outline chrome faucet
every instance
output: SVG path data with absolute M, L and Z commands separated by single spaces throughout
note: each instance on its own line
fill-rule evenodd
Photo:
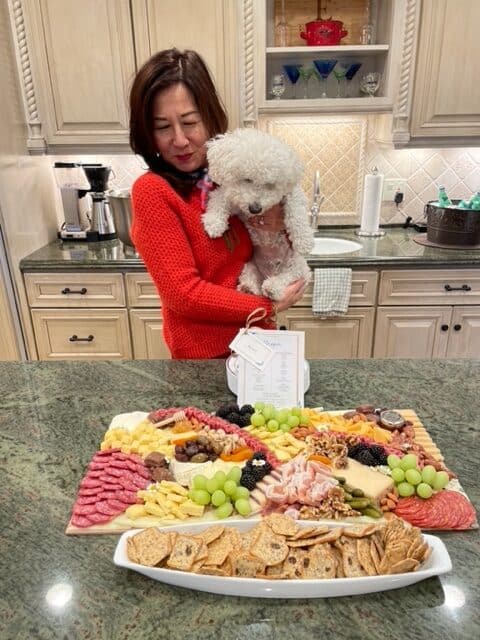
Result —
M 310 211 L 310 224 L 312 229 L 316 230 L 318 226 L 318 216 L 320 211 L 320 207 L 324 200 L 324 196 L 321 195 L 320 190 L 320 173 L 318 169 L 315 173 L 313 191 L 313 200 L 312 205 Z

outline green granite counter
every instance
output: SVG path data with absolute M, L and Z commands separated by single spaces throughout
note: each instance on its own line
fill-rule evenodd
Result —
M 354 253 L 309 258 L 310 266 L 349 266 L 359 269 L 367 267 L 405 267 L 409 268 L 426 267 L 464 267 L 480 265 L 480 250 L 470 250 L 466 249 L 450 250 L 427 247 L 416 243 L 413 239 L 418 233 L 412 229 L 394 228 L 387 228 L 385 236 L 376 238 L 359 238 L 352 229 L 326 227 L 319 230 L 318 235 L 349 239 L 354 240 L 362 245 L 362 249 Z M 54 241 L 22 259 L 19 267 L 24 271 L 49 271 L 89 269 L 96 270 L 112 270 L 145 271 L 144 264 L 131 248 L 125 247 L 119 240 L 107 242 L 97 243 L 65 242 Z
M 126 362 L 60 362 L 0 363 L 0 527 L 1 535 L 0 640 L 94 639 L 251 640 L 369 639 L 373 640 L 439 638 L 472 640 L 480 637 L 480 548 L 478 531 L 441 533 L 453 561 L 452 573 L 399 590 L 354 597 L 308 600 L 267 600 L 217 596 L 168 586 L 114 566 L 112 560 L 117 536 L 66 537 L 64 531 L 80 480 L 113 415 L 134 410 L 148 410 L 158 407 L 194 405 L 209 411 L 232 396 L 227 391 L 223 361 L 134 361 Z M 475 505 L 479 506 L 480 361 L 311 361 L 311 385 L 305 404 L 329 409 L 351 407 L 363 401 L 416 410 Z

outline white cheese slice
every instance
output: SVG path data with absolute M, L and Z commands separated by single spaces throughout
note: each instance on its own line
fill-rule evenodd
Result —
M 130 432 L 134 430 L 139 424 L 146 420 L 149 414 L 145 412 L 137 411 L 127 413 L 119 414 L 113 417 L 111 422 L 108 428 L 108 430 L 119 428 L 125 429 Z
M 371 498 L 377 502 L 387 493 L 393 489 L 394 483 L 392 478 L 372 468 L 362 464 L 353 459 L 347 458 L 347 467 L 333 471 L 335 476 L 345 478 L 346 483 L 353 488 L 361 489 L 367 497 Z

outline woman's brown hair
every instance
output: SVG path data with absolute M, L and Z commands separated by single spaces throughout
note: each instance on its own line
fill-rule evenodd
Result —
M 190 92 L 196 104 L 198 111 L 210 137 L 223 133 L 228 129 L 228 118 L 207 66 L 199 54 L 191 50 L 180 51 L 174 48 L 156 53 L 143 65 L 136 75 L 130 93 L 130 145 L 134 153 L 141 155 L 151 171 L 163 176 L 181 196 L 186 197 L 191 191 L 196 181 L 187 174 L 183 175 L 166 162 L 158 155 L 153 136 L 153 117 L 152 108 L 154 99 L 158 92 L 181 82 Z

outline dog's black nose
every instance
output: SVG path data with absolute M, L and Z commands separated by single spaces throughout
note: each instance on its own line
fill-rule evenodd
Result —
M 262 206 L 256 203 L 252 203 L 254 204 L 250 204 L 248 208 L 250 213 L 253 214 L 258 214 L 262 212 Z

